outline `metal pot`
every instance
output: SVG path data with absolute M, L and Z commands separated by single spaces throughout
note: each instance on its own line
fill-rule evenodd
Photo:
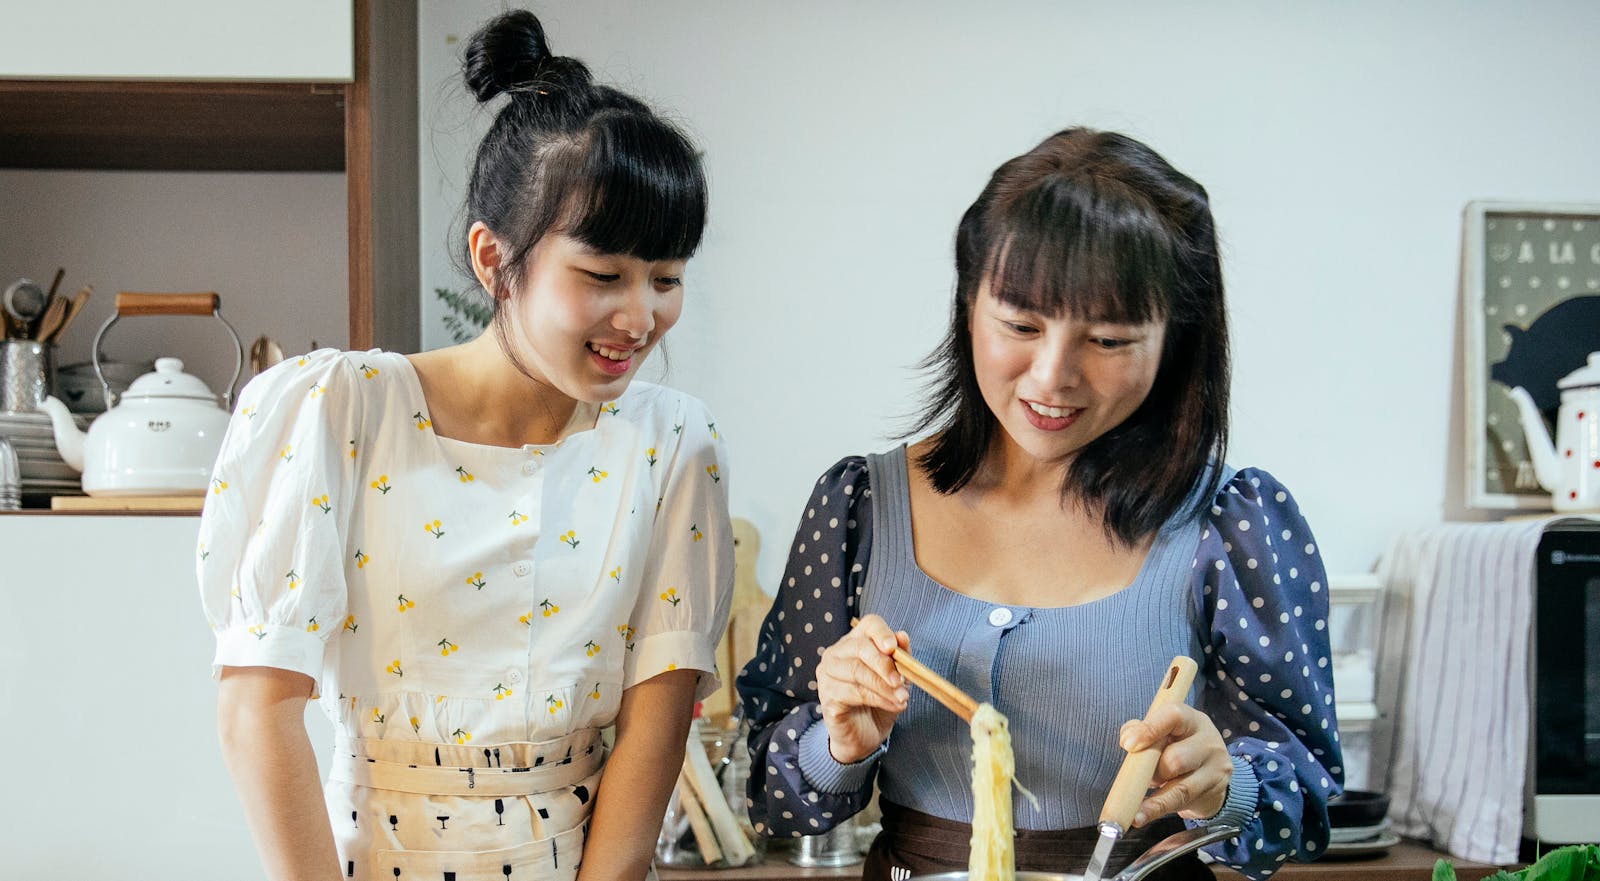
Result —
M 1178 857 L 1196 850 L 1203 846 L 1237 836 L 1240 831 L 1239 827 L 1222 824 L 1213 826 L 1188 829 L 1170 836 L 1154 845 L 1108 881 L 1140 881 L 1157 869 Z M 1030 871 L 1016 871 L 1015 881 L 1082 881 L 1083 876 L 1079 874 Z M 909 881 L 969 881 L 969 873 L 964 871 L 932 874 L 912 877 Z

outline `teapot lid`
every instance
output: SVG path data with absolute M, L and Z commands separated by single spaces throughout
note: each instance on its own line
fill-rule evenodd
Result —
M 195 376 L 183 372 L 183 361 L 177 358 L 165 357 L 156 359 L 154 372 L 145 374 L 134 381 L 120 397 L 124 400 L 133 397 L 148 399 L 189 399 L 202 400 L 215 404 L 217 399 L 206 384 Z
M 1594 386 L 1600 386 L 1600 352 L 1592 352 L 1588 355 L 1586 365 L 1579 368 L 1557 382 L 1557 387 L 1562 390 Z

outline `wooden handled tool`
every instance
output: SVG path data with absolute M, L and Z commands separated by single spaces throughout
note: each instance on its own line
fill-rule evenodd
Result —
M 1138 808 L 1147 794 L 1162 750 L 1159 744 L 1127 754 L 1106 798 L 1099 819 L 1100 838 L 1083 877 L 1084 881 L 1100 881 L 1113 846 L 1131 826 Z M 1197 664 L 1189 657 L 1177 656 L 1171 662 L 1146 714 L 1146 718 L 1163 704 L 1184 703 L 1197 672 Z
M 896 647 L 892 657 L 904 678 L 916 685 L 964 720 L 970 723 L 979 705 L 974 699 L 915 659 L 908 651 Z

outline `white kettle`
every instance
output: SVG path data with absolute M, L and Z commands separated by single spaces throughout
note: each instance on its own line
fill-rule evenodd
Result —
M 1558 381 L 1560 403 L 1556 421 L 1556 435 L 1554 443 L 1530 394 L 1522 387 L 1511 388 L 1510 395 L 1519 410 L 1536 477 L 1543 488 L 1551 492 L 1554 511 L 1563 512 L 1600 510 L 1600 351 L 1588 354 L 1586 365 Z
M 219 314 L 217 294 L 121 294 L 117 298 L 117 312 L 100 328 L 91 350 L 107 399 L 107 411 L 94 420 L 87 432 L 79 431 L 66 404 L 50 396 L 41 405 L 51 418 L 57 448 L 65 463 L 82 472 L 82 488 L 92 496 L 204 495 L 230 419 L 232 388 L 242 368 L 243 348 L 236 333 Z M 154 371 L 138 378 L 116 399 L 100 370 L 100 345 L 106 331 L 123 315 L 213 314 L 231 334 L 237 355 L 234 376 L 219 406 L 218 398 L 203 381 L 183 371 L 183 362 L 176 358 L 157 358 Z

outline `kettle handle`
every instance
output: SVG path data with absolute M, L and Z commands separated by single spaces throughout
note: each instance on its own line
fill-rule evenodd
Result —
M 101 385 L 107 409 L 113 408 L 117 402 L 101 367 L 103 339 L 111 327 L 124 317 L 172 315 L 211 315 L 219 321 L 233 339 L 236 358 L 235 371 L 223 394 L 224 409 L 231 412 L 234 388 L 242 372 L 244 353 L 242 342 L 234 328 L 220 315 L 220 296 L 215 292 L 193 293 L 153 293 L 119 292 L 115 299 L 115 311 L 98 330 L 91 346 L 91 354 L 96 375 Z

